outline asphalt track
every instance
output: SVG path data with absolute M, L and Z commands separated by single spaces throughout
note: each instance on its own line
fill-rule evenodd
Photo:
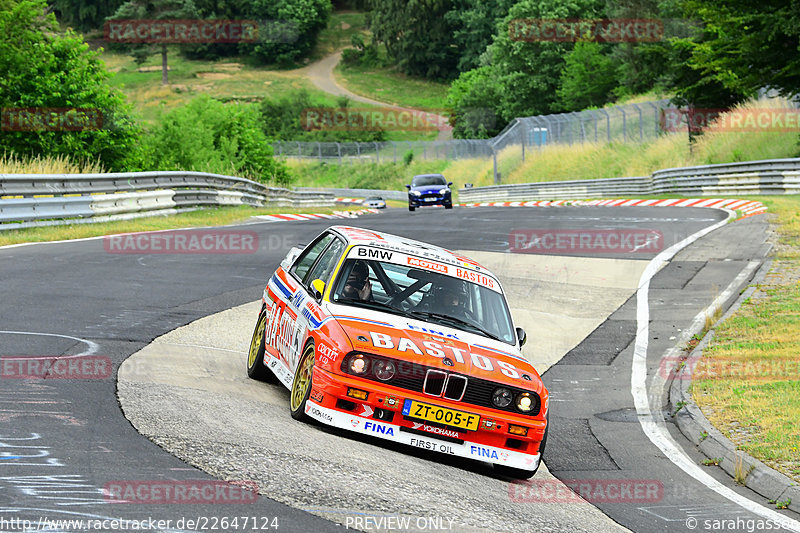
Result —
M 0 354 L 4 356 L 57 356 L 91 353 L 109 357 L 114 367 L 161 335 L 198 319 L 258 299 L 266 279 L 292 244 L 306 241 L 332 222 L 252 223 L 245 228 L 258 233 L 260 246 L 256 254 L 230 255 L 110 254 L 99 240 L 0 248 L 0 272 L 4 282 L 0 313 Z M 173 520 L 171 526 L 160 530 L 193 530 L 175 525 L 180 518 L 221 516 L 278 517 L 281 531 L 343 530 L 329 521 L 263 497 L 248 505 L 148 505 L 111 503 L 103 494 L 103 486 L 116 480 L 211 480 L 210 476 L 182 462 L 137 433 L 120 412 L 113 378 L 92 380 L 2 380 L 0 391 L 0 520 L 103 516 L 113 518 Z M 747 530 L 745 519 L 760 518 L 696 482 L 668 461 L 641 431 L 631 397 L 632 324 L 636 317 L 633 299 L 544 375 L 554 399 L 552 431 L 545 461 L 559 479 L 605 480 L 636 479 L 660 481 L 665 491 L 655 502 L 595 504 L 617 522 L 636 531 L 686 531 L 686 518 L 710 519 L 741 519 L 725 530 Z M 507 209 L 424 210 L 413 215 L 397 210 L 351 222 L 355 225 L 388 231 L 455 249 L 507 253 L 510 229 L 644 228 L 661 230 L 667 247 L 725 217 L 722 212 L 701 209 L 589 208 Z M 724 227 L 681 252 L 651 283 L 650 355 L 668 350 L 682 328 L 747 266 L 763 257 L 766 225 L 761 215 Z M 763 499 L 735 485 L 713 467 L 707 471 L 734 490 L 764 505 Z M 667 429 L 697 463 L 702 460 L 668 422 Z M 0 530 L 17 531 L 21 529 L 0 522 Z M 649 260 L 653 255 L 641 254 L 637 260 Z

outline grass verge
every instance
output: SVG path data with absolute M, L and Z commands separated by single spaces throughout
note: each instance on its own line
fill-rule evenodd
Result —
M 738 448 L 800 482 L 800 388 L 800 197 L 760 197 L 776 220 L 778 237 L 772 268 L 764 281 L 730 318 L 715 328 L 715 335 L 695 370 L 695 376 L 715 374 L 715 379 L 698 379 L 692 382 L 693 397 L 709 420 L 736 444 Z
M 449 85 L 411 77 L 399 72 L 393 67 L 365 67 L 344 65 L 340 63 L 335 70 L 335 74 L 339 83 L 354 93 L 383 102 L 399 106 L 432 111 L 443 114 L 445 99 Z
M 206 227 L 221 226 L 245 221 L 252 216 L 285 213 L 331 213 L 335 211 L 358 210 L 360 206 L 348 208 L 307 208 L 303 209 L 281 208 L 255 208 L 247 206 L 235 206 L 203 209 L 174 215 L 144 217 L 131 220 L 29 228 L 0 231 L 0 246 L 32 242 L 42 242 L 85 238 L 124 233 L 198 227 Z
M 170 47 L 168 51 L 169 85 L 161 85 L 161 55 L 153 55 L 141 66 L 137 65 L 129 55 L 108 51 L 103 51 L 102 58 L 108 68 L 116 74 L 110 80 L 111 85 L 120 88 L 145 122 L 153 123 L 158 119 L 159 113 L 185 104 L 194 97 L 204 93 L 223 101 L 257 102 L 267 96 L 274 97 L 305 89 L 321 105 L 336 106 L 336 97 L 318 90 L 306 76 L 304 69 L 284 70 L 272 70 L 238 61 L 234 57 L 222 61 L 190 60 L 179 55 L 177 47 Z

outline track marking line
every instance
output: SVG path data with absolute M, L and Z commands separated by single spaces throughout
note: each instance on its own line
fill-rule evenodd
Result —
M 726 224 L 734 215 L 729 211 L 726 219 L 693 234 L 662 252 L 652 259 L 642 274 L 637 292 L 637 329 L 631 374 L 631 390 L 640 425 L 650 441 L 674 464 L 690 476 L 711 490 L 752 513 L 772 521 L 778 521 L 785 529 L 800 533 L 800 522 L 761 505 L 735 492 L 712 477 L 691 460 L 682 448 L 672 437 L 667 430 L 661 410 L 652 408 L 647 386 L 647 351 L 649 339 L 649 283 L 653 276 L 671 259 L 681 250 L 707 234 Z M 750 269 L 750 264 L 738 275 L 743 276 L 744 271 Z M 698 316 L 705 315 L 705 309 Z M 731 290 L 731 285 L 726 290 Z

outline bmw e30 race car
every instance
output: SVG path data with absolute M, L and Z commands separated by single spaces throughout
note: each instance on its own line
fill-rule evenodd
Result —
M 519 350 L 527 338 L 523 329 L 514 327 L 501 285 L 493 274 L 475 262 L 438 247 L 387 234 L 352 227 L 334 226 L 324 231 L 302 250 L 294 247 L 268 281 L 248 355 L 248 375 L 255 379 L 277 379 L 290 390 L 290 410 L 295 419 L 311 418 L 328 425 L 445 454 L 492 463 L 500 475 L 529 479 L 537 470 L 545 447 L 548 427 L 548 393 L 538 373 Z

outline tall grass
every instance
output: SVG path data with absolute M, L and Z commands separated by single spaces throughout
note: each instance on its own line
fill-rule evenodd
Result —
M 107 171 L 99 161 L 75 161 L 64 155 L 52 156 L 45 156 L 39 155 L 33 158 L 20 157 L 14 154 L 4 153 L 0 157 L 0 174 L 67 174 L 90 173 L 102 173 Z
M 800 140 L 796 131 L 789 132 L 770 127 L 747 132 L 723 131 L 710 131 L 700 136 L 694 144 L 690 146 L 686 132 L 677 132 L 665 134 L 653 141 L 641 144 L 612 144 L 587 143 L 572 145 L 554 145 L 526 150 L 526 160 L 522 164 L 519 146 L 510 147 L 499 155 L 499 165 L 514 168 L 503 173 L 502 183 L 520 183 L 578 179 L 644 176 L 665 168 L 777 158 L 795 157 L 800 155 Z M 736 108 L 733 112 L 768 108 L 787 109 L 791 106 L 784 99 L 751 101 Z M 492 184 L 491 177 L 483 175 L 481 180 L 476 180 L 476 185 Z

